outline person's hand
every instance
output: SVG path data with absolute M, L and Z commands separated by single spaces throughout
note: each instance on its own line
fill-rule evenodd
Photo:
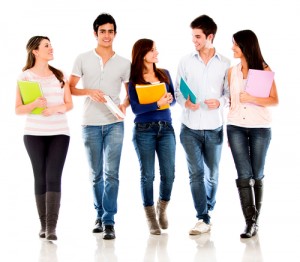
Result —
M 165 94 L 157 101 L 157 105 L 160 107 L 164 106 L 168 104 L 172 103 L 173 99 L 173 97 L 171 93 L 167 93 Z
M 220 104 L 219 100 L 217 99 L 207 99 L 203 102 L 208 106 L 209 109 L 215 109 L 219 108 Z
M 42 112 L 41 114 L 44 116 L 49 116 L 57 113 L 55 109 L 56 108 L 45 108 Z
M 251 102 L 252 100 L 252 96 L 246 92 L 244 91 L 245 92 L 241 92 L 239 98 L 240 98 L 240 102 L 243 103 Z
M 189 95 L 185 103 L 185 107 L 193 111 L 195 111 L 199 109 L 200 107 L 200 103 L 195 103 L 197 104 L 192 103 L 190 99 L 190 97 Z
M 90 89 L 89 92 L 89 96 L 92 100 L 96 102 L 105 103 L 106 101 L 104 97 L 102 96 L 106 95 L 100 90 L 96 89 Z
M 167 93 L 167 99 L 169 104 L 171 104 L 173 101 L 173 97 L 171 93 Z
M 37 98 L 34 102 L 35 107 L 44 108 L 47 106 L 47 102 L 46 98 L 42 97 L 38 97 L 40 98 Z
M 122 111 L 125 116 L 126 114 L 126 108 L 127 108 L 125 104 L 121 104 L 118 106 L 121 111 Z M 123 119 L 121 116 L 117 115 L 118 119 L 121 120 Z

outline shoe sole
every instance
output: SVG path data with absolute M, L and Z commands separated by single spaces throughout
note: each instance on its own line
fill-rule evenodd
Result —
M 99 229 L 95 229 L 91 232 L 94 233 L 102 233 L 104 231 Z
M 196 230 L 191 230 L 189 233 L 189 235 L 198 235 L 210 232 L 210 229 L 206 230 L 208 231 L 203 231 L 203 232 Z
M 106 240 L 111 240 L 115 239 L 115 235 L 114 237 L 110 236 L 103 236 L 103 239 Z

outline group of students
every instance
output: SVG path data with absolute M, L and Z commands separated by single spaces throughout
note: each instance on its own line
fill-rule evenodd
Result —
M 47 63 L 53 59 L 53 49 L 47 36 L 34 36 L 27 43 L 27 62 L 18 80 L 38 81 L 42 88 L 44 96 L 24 106 L 18 87 L 16 94 L 16 114 L 27 114 L 24 135 L 24 143 L 33 167 L 36 203 L 41 225 L 39 236 L 48 240 L 57 240 L 56 227 L 59 213 L 61 194 L 61 179 L 70 139 L 70 134 L 65 113 L 73 108 L 72 95 L 85 97 L 82 124 L 82 135 L 92 180 L 94 204 L 97 214 L 93 233 L 103 233 L 103 239 L 115 239 L 114 229 L 119 183 L 119 170 L 124 134 L 124 123 L 121 117 L 116 118 L 106 106 L 104 95 L 109 95 L 124 114 L 129 105 L 135 115 L 132 139 L 140 166 L 140 181 L 142 200 L 149 229 L 151 234 L 160 235 L 162 229 L 168 229 L 167 207 L 170 201 L 175 174 L 175 159 L 176 141 L 170 108 L 164 109 L 166 105 L 173 105 L 177 102 L 182 108 L 180 140 L 185 152 L 189 175 L 190 187 L 196 213 L 197 223 L 188 233 L 192 235 L 205 233 L 211 231 L 210 213 L 215 207 L 219 173 L 219 166 L 223 141 L 223 116 L 224 108 L 230 106 L 226 125 L 228 141 L 233 157 L 237 173 L 236 183 L 246 224 L 245 230 L 240 236 L 245 239 L 256 235 L 258 228 L 258 219 L 262 203 L 265 159 L 271 138 L 271 114 L 267 107 L 278 104 L 278 97 L 274 80 L 269 97 L 254 97 L 244 91 L 249 69 L 271 70 L 263 58 L 256 35 L 250 30 L 242 30 L 233 35 L 233 56 L 240 59 L 240 64 L 230 67 L 230 60 L 215 51 L 213 43 L 217 30 L 217 25 L 208 15 L 202 15 L 193 20 L 190 24 L 195 51 L 183 57 L 179 63 L 175 86 L 168 70 L 155 67 L 158 60 L 158 53 L 154 40 L 141 38 L 133 45 L 131 61 L 116 54 L 112 45 L 117 32 L 116 22 L 110 14 L 102 13 L 93 22 L 94 35 L 97 40 L 97 48 L 81 54 L 76 58 L 69 80 L 62 72 Z M 139 84 L 153 84 L 164 82 L 168 92 L 157 101 L 147 104 L 140 104 L 135 86 Z M 179 83 L 182 77 L 197 96 L 197 103 L 192 103 L 189 97 L 185 98 L 180 91 Z M 158 159 L 160 175 L 159 198 L 155 204 L 153 197 L 156 155 Z M 40 115 L 30 113 L 36 106 L 45 108 Z M 120 96 L 122 85 L 126 90 L 126 96 L 121 103 Z M 82 87 L 77 86 L 81 78 Z

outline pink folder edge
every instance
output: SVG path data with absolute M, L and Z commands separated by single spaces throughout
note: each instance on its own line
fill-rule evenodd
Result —
M 248 93 L 253 96 L 260 97 L 269 97 L 270 93 L 270 92 L 274 78 L 274 72 L 272 71 L 261 70 L 249 69 L 247 81 L 245 91 Z

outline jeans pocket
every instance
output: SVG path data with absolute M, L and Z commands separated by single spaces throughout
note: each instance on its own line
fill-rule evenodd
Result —
M 142 131 L 140 132 L 145 131 L 146 131 L 150 129 L 151 127 L 151 123 L 136 123 L 136 131 Z

